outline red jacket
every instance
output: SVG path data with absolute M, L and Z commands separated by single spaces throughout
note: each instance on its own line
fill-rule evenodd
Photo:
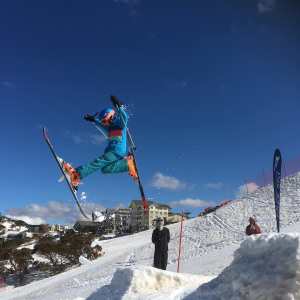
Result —
M 246 228 L 246 235 L 259 234 L 261 233 L 261 230 L 259 226 L 256 223 L 254 224 L 251 225 L 250 223 Z

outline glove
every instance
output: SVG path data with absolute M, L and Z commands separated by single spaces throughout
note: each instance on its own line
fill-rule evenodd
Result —
M 112 95 L 111 98 L 111 102 L 113 103 L 114 107 L 120 107 L 124 105 L 121 101 L 117 99 L 117 97 Z
M 85 113 L 84 118 L 85 120 L 91 122 L 95 122 L 95 118 L 97 114 L 94 115 L 86 114 Z

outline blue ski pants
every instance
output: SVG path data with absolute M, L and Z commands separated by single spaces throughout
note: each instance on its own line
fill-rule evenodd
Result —
M 128 164 L 126 159 L 118 154 L 114 152 L 106 152 L 101 156 L 97 158 L 91 162 L 81 166 L 77 167 L 76 170 L 79 174 L 81 179 L 82 179 L 95 172 L 99 170 L 100 170 L 105 174 L 115 173 L 119 173 L 128 171 Z

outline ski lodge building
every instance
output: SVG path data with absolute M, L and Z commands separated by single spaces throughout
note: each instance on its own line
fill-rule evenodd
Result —
M 135 232 L 148 229 L 152 227 L 154 220 L 159 217 L 163 219 L 165 224 L 167 222 L 169 214 L 171 207 L 167 205 L 158 203 L 152 201 L 148 201 L 149 209 L 145 215 L 144 211 L 143 204 L 141 200 L 133 200 L 129 206 L 130 209 L 131 207 L 131 216 L 130 220 L 131 232 Z

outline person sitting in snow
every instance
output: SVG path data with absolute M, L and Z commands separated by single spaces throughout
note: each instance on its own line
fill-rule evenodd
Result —
M 246 228 L 246 235 L 260 234 L 261 233 L 261 229 L 260 228 L 256 222 L 255 218 L 254 217 L 250 217 L 249 219 L 249 223 L 250 223 Z
M 87 164 L 75 168 L 70 164 L 66 162 L 62 162 L 63 169 L 70 177 L 71 183 L 76 190 L 82 179 L 100 169 L 103 174 L 127 172 L 131 175 L 135 181 L 138 177 L 136 168 L 132 155 L 127 155 L 127 129 L 128 116 L 124 108 L 124 106 L 115 96 L 111 96 L 111 100 L 114 105 L 114 108 L 108 108 L 104 109 L 99 113 L 93 115 L 87 114 L 83 116 L 85 120 L 94 123 L 102 129 L 103 133 L 108 140 L 108 145 L 104 151 L 104 154 Z
M 170 240 L 170 234 L 169 229 L 163 226 L 163 219 L 161 218 L 157 218 L 156 221 L 156 227 L 152 234 L 152 243 L 154 243 L 155 247 L 154 258 L 154 262 L 153 266 L 159 269 L 166 270 L 168 259 L 168 244 Z

